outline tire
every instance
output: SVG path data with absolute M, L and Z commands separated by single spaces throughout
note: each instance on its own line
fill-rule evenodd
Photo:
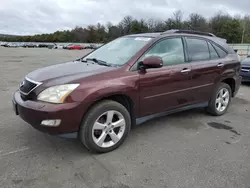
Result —
M 209 104 L 206 110 L 207 110 L 208 113 L 215 116 L 220 116 L 226 113 L 231 101 L 232 96 L 232 92 L 231 88 L 228 84 L 224 83 L 219 83 L 215 90 L 215 91 L 212 96 L 209 102 Z M 223 106 L 221 102 L 217 102 L 217 100 L 219 101 L 222 99 L 218 99 L 221 91 L 223 91 L 225 96 L 225 93 L 227 90 L 228 94 L 228 100 L 227 104 L 228 105 Z M 221 103 L 221 110 L 218 110 L 219 106 L 218 103 Z M 223 97 L 223 100 L 224 102 L 227 101 L 226 99 L 225 101 Z
M 99 153 L 105 153 L 114 150 L 120 146 L 124 141 L 128 135 L 130 131 L 131 127 L 131 118 L 129 113 L 127 109 L 121 104 L 111 100 L 106 100 L 100 102 L 96 104 L 88 111 L 83 120 L 81 124 L 79 133 L 79 137 L 81 141 L 85 146 L 88 149 L 92 152 Z M 98 121 L 102 118 L 103 121 L 101 125 L 102 130 L 95 129 L 94 125 L 96 125 L 96 121 Z M 115 123 L 124 120 L 122 126 L 112 129 L 113 123 Z M 108 117 L 108 113 L 112 114 L 113 120 L 109 121 L 107 117 Z M 100 139 L 102 135 L 107 134 L 101 138 L 105 137 L 105 139 Z M 104 142 L 101 141 L 98 145 L 98 139 Z M 103 125 L 106 127 L 103 129 Z M 100 132 L 94 132 L 98 130 Z M 98 136 L 94 135 L 98 133 Z M 114 138 L 113 140 L 110 135 Z M 114 122 L 110 123 L 107 122 Z

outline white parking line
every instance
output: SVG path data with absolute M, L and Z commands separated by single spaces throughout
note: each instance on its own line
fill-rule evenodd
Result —
M 6 153 L 0 154 L 0 158 L 1 157 L 8 155 L 13 154 L 24 151 L 30 149 L 27 147 L 23 147 L 25 148 L 22 148 L 12 151 Z

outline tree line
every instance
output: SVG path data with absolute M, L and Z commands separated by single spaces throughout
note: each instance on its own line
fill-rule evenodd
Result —
M 250 15 L 240 16 L 241 15 L 234 16 L 221 12 L 219 12 L 210 18 L 208 19 L 199 14 L 195 13 L 190 14 L 187 19 L 183 19 L 183 11 L 178 10 L 169 18 L 165 20 L 149 19 L 148 20 L 142 19 L 136 19 L 131 16 L 126 16 L 116 25 L 109 22 L 106 25 L 98 23 L 95 25 L 90 25 L 85 28 L 78 26 L 71 30 L 57 31 L 51 34 L 41 34 L 29 36 L 0 37 L 0 41 L 21 42 L 69 42 L 92 43 L 105 43 L 116 38 L 124 35 L 131 34 L 149 32 L 161 32 L 172 29 L 186 29 L 203 31 L 212 33 L 220 37 L 227 39 L 228 43 L 250 43 Z

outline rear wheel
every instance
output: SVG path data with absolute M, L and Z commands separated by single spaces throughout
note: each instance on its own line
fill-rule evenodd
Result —
M 113 101 L 107 100 L 98 103 L 92 107 L 86 115 L 81 125 L 79 136 L 83 144 L 91 151 L 96 152 L 103 153 L 111 151 L 119 147 L 123 142 L 127 136 L 130 130 L 131 125 L 131 121 L 129 113 L 125 107 L 119 103 Z
M 228 108 L 231 101 L 232 92 L 230 87 L 228 84 L 224 83 L 220 83 L 217 88 L 216 91 L 213 95 L 209 103 L 209 105 L 207 109 L 208 112 L 213 115 L 218 116 L 225 114 Z

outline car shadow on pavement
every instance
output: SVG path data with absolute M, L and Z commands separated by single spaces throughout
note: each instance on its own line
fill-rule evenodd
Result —
M 186 129 L 198 129 L 203 124 L 195 122 L 197 118 L 207 116 L 203 108 L 196 108 L 198 109 L 193 109 L 182 112 L 180 112 L 173 114 L 154 118 L 143 123 L 132 127 L 129 137 L 131 137 L 139 131 L 139 132 L 143 131 L 144 133 L 149 132 L 156 128 L 160 131 L 162 129 L 167 129 L 171 127 L 176 127 Z M 68 152 L 73 152 L 80 155 L 85 154 L 90 152 L 82 145 L 79 139 L 71 138 L 64 138 L 57 136 L 51 135 L 44 133 L 42 133 L 36 130 L 30 130 L 25 133 L 27 138 L 35 138 L 35 140 L 29 143 L 29 146 L 33 148 L 37 148 L 37 146 L 41 147 L 41 148 L 46 150 L 51 149 L 55 151 Z M 147 134 L 141 135 L 142 137 L 147 136 Z M 132 143 L 127 143 L 130 144 Z
M 56 154 L 57 152 L 60 156 L 62 153 L 67 153 L 68 156 L 88 156 L 95 153 L 89 152 L 82 144 L 79 139 L 71 138 L 64 138 L 57 136 L 51 135 L 37 131 L 30 127 L 24 131 L 22 136 L 25 140 L 29 140 L 28 147 L 37 151 L 42 155 L 46 155 L 52 151 Z M 204 109 L 194 109 L 190 110 L 152 119 L 139 125 L 134 126 L 131 131 L 129 137 L 126 142 L 125 140 L 125 145 L 133 145 L 133 140 L 137 138 L 135 138 L 138 132 L 143 132 L 146 134 L 140 134 L 141 138 L 139 139 L 145 139 L 142 137 L 147 137 L 148 133 L 153 130 L 157 130 L 161 131 L 161 129 L 167 129 L 171 127 L 176 127 L 186 129 L 198 129 L 202 124 L 193 123 L 193 121 L 190 122 L 189 120 L 195 118 L 202 116 L 205 116 Z
M 197 108 L 189 110 L 159 117 L 156 117 L 152 119 L 138 125 L 133 126 L 127 140 L 126 140 L 124 144 L 126 148 L 134 144 L 137 138 L 138 139 L 142 140 L 147 138 L 150 132 L 159 132 L 160 133 L 165 131 L 168 129 L 177 129 L 175 128 L 186 130 L 190 130 L 190 131 L 194 130 L 195 132 L 199 129 L 205 128 L 206 121 L 211 118 L 216 121 L 219 117 L 209 116 L 211 115 L 207 114 L 204 108 Z M 80 141 L 79 139 L 69 138 L 63 138 L 56 136 L 49 135 L 30 128 L 24 133 L 26 138 L 31 139 L 29 145 L 31 148 L 35 148 L 40 147 L 40 151 L 44 150 L 44 154 L 46 154 L 47 150 L 57 151 L 63 153 L 71 153 L 71 155 L 79 156 L 83 156 L 93 154 L 86 149 Z M 245 104 L 250 102 L 237 98 L 233 100 L 232 105 L 237 105 L 242 103 Z M 233 112 L 234 108 L 228 110 Z M 138 138 L 138 134 L 140 134 L 140 138 Z M 125 147 L 122 144 L 121 148 Z
M 196 119 L 200 117 L 204 117 L 208 115 L 205 112 L 204 108 L 195 108 L 197 109 L 192 109 L 181 112 L 179 112 L 172 114 L 167 115 L 160 117 L 156 117 L 141 124 L 137 125 L 136 125 L 132 128 L 136 130 L 139 129 L 150 129 L 151 127 L 158 126 L 172 126 L 187 129 L 196 129 L 198 128 L 196 124 L 188 123 L 191 120 Z

